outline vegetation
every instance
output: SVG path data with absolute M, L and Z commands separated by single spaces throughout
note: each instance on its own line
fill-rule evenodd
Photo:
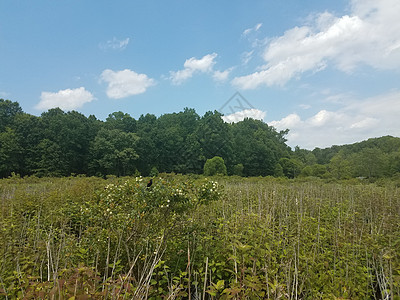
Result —
M 227 175 L 227 170 L 224 161 L 221 157 L 216 156 L 211 159 L 208 159 L 205 164 L 204 167 L 204 175 L 208 176 L 219 175 Z
M 125 176 L 141 174 L 153 176 L 159 172 L 172 172 L 186 174 L 201 174 L 207 160 L 217 156 L 223 158 L 228 175 L 253 176 L 284 176 L 289 178 L 313 176 L 314 177 L 344 179 L 359 177 L 374 179 L 400 175 L 400 138 L 386 137 L 372 139 L 359 143 L 322 149 L 317 148 L 311 151 L 296 147 L 293 152 L 286 144 L 285 136 L 288 131 L 277 132 L 274 128 L 259 120 L 247 119 L 237 123 L 229 124 L 223 121 L 219 112 L 207 112 L 202 118 L 191 108 L 178 113 L 167 114 L 157 117 L 149 114 L 140 116 L 137 121 L 126 113 L 114 112 L 103 122 L 92 116 L 87 117 L 75 111 L 65 112 L 59 109 L 51 109 L 38 117 L 24 113 L 17 102 L 0 99 L 0 178 L 10 176 L 13 172 L 22 176 L 69 176 L 75 174 L 102 176 L 112 175 Z
M 375 138 L 359 143 L 322 149 L 317 148 L 311 151 L 296 147 L 293 152 L 286 144 L 285 136 L 288 131 L 277 132 L 274 128 L 259 120 L 248 119 L 232 124 L 225 123 L 218 112 L 207 112 L 202 118 L 192 109 L 185 108 L 182 112 L 163 115 L 159 117 L 149 114 L 140 116 L 138 120 L 123 112 L 115 112 L 109 115 L 106 121 L 101 121 L 92 116 L 87 117 L 75 111 L 65 112 L 59 109 L 51 109 L 38 117 L 23 112 L 18 103 L 7 100 L 0 99 L 0 178 L 9 177 L 13 172 L 22 176 L 67 176 L 78 174 L 104 177 L 108 175 L 125 176 L 142 174 L 148 176 L 153 176 L 159 172 L 172 172 L 186 174 L 201 174 L 207 160 L 217 156 L 223 158 L 228 175 L 250 176 L 309 177 L 344 179 L 360 177 L 376 180 L 378 178 L 400 176 L 400 138 L 389 137 Z
M 169 299 L 400 299 L 400 190 L 390 182 L 378 184 L 348 182 L 330 183 L 315 179 L 306 181 L 266 178 L 217 177 L 212 180 L 200 177 L 159 174 L 150 188 L 146 187 L 147 180 L 141 177 L 101 179 L 80 177 L 58 178 L 12 178 L 0 180 L 0 294 L 11 299 L 63 298 L 120 299 L 130 298 Z
M 72 111 L 52 109 L 37 117 L 24 113 L 17 102 L 0 99 L 0 179 L 0 292 L 0 297 L 8 299 L 318 299 L 400 299 L 400 152 L 400 138 L 388 137 L 375 138 L 359 143 L 310 151 L 297 147 L 293 150 L 285 144 L 287 131 L 278 132 L 262 121 L 248 119 L 232 124 L 225 123 L 218 112 L 207 112 L 202 118 L 192 109 L 157 117 L 148 113 L 136 120 L 126 113 L 114 112 L 104 121 Z

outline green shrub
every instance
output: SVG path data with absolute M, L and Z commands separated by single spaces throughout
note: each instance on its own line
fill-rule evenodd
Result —
M 219 175 L 227 175 L 227 169 L 224 162 L 223 158 L 219 157 L 220 156 L 216 156 L 212 158 L 207 160 L 204 166 L 204 175 L 208 176 Z

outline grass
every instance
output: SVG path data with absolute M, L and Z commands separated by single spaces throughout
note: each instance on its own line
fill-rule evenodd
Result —
M 207 179 L 200 176 L 195 177 L 164 174 L 148 189 L 144 178 L 110 178 L 106 180 L 95 178 L 14 178 L 0 180 L 0 296 L 9 299 L 68 299 L 72 297 L 98 299 L 346 299 L 400 299 L 400 191 L 391 182 L 375 184 L 352 182 L 331 183 L 313 179 L 300 181 L 284 179 L 225 177 Z

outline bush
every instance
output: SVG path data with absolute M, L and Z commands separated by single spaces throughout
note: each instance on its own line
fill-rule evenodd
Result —
M 211 159 L 208 159 L 205 164 L 204 167 L 204 175 L 208 176 L 219 175 L 227 175 L 227 169 L 224 162 L 223 158 L 219 157 L 220 156 L 216 156 Z
M 158 176 L 159 172 L 157 168 L 155 166 L 153 167 L 152 168 L 149 174 L 150 177 L 154 177 Z

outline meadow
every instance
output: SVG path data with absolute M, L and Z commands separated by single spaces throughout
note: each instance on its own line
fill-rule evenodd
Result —
M 152 187 L 146 188 L 148 178 L 130 177 L 104 179 L 93 177 L 45 178 L 29 177 L 25 178 L 11 177 L 0 181 L 0 298 L 5 299 L 270 299 L 400 299 L 400 189 L 392 182 L 369 183 L 364 181 L 327 182 L 321 179 L 283 179 L 268 177 L 247 178 L 237 177 L 210 177 L 161 174 L 154 179 Z

